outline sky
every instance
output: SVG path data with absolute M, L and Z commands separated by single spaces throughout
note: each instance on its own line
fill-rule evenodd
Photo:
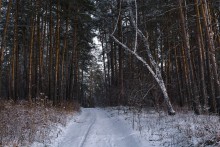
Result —
M 92 52 L 92 55 L 94 55 L 98 64 L 100 65 L 102 70 L 103 70 L 103 62 L 102 57 L 100 60 L 100 56 L 102 52 L 102 48 L 101 43 L 98 38 L 97 36 L 93 38 L 93 42 L 95 46 L 96 47 L 92 50 L 91 54 Z

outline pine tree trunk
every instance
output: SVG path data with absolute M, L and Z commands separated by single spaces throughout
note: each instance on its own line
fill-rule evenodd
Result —
M 2 69 L 3 71 L 2 67 L 3 69 L 2 65 L 4 60 L 5 49 L 6 45 L 6 38 L 8 26 L 10 17 L 10 13 L 12 5 L 12 0 L 9 0 L 7 10 L 6 16 L 6 20 L 3 31 L 2 36 L 1 46 L 0 55 L 0 94 L 2 94 L 1 90 L 2 88 Z
M 31 26 L 30 30 L 31 34 L 30 38 L 29 53 L 29 71 L 28 78 L 29 76 L 28 85 L 28 98 L 30 105 L 32 102 L 32 69 L 33 55 L 33 51 L 34 35 L 35 28 L 34 26 L 35 22 L 34 24 L 34 19 L 32 15 L 31 22 Z
M 119 45 L 118 48 L 119 65 L 119 76 L 118 74 L 119 78 L 118 78 L 119 83 L 118 83 L 120 91 L 118 99 L 118 104 L 121 105 L 119 104 L 124 104 L 124 85 L 123 70 L 124 55 L 123 48 L 122 49 L 121 45 Z M 120 0 L 118 0 L 118 7 L 117 5 L 119 13 L 118 28 L 118 37 L 120 42 L 122 42 L 122 17 L 120 13 L 121 9 L 120 11 L 121 7 L 120 9 L 121 5 L 120 7 Z
M 178 0 L 180 15 L 180 20 L 182 33 L 183 43 L 185 49 L 187 60 L 187 61 L 189 68 L 188 79 L 189 77 L 189 84 L 191 92 L 190 91 L 192 98 L 192 105 L 194 110 L 196 114 L 200 114 L 201 113 L 200 106 L 200 102 L 199 102 L 197 90 L 198 90 L 195 81 L 195 77 L 192 65 L 192 61 L 190 53 L 190 50 L 189 37 L 188 33 L 186 29 L 186 25 L 183 11 L 182 6 L 182 0 Z
M 56 34 L 56 61 L 55 66 L 56 64 L 55 69 L 55 79 L 54 94 L 54 101 L 55 105 L 58 104 L 59 99 L 58 95 L 59 97 L 59 83 L 58 85 L 59 81 L 59 62 L 60 58 L 59 60 L 60 44 L 60 21 L 59 6 L 59 0 L 57 0 L 57 19 Z
M 0 0 L 0 21 L 2 16 L 1 14 L 3 12 L 1 11 L 2 5 L 2 0 Z
M 215 47 L 213 39 L 213 34 L 214 34 L 212 30 L 212 26 L 209 14 L 208 5 L 206 0 L 202 0 L 202 7 L 201 5 L 203 21 L 204 24 L 206 37 L 208 45 L 209 50 L 208 52 L 208 56 L 210 56 L 210 61 L 212 66 L 212 70 L 214 79 L 215 93 L 215 98 L 213 98 L 212 103 L 213 111 L 216 112 L 218 111 L 219 113 L 220 105 L 219 107 L 220 103 L 220 85 L 218 76 L 218 72 L 216 60 L 215 53 Z M 218 110 L 216 110 L 216 101 L 217 99 L 217 104 Z
M 177 48 L 175 47 L 174 51 L 175 49 L 175 62 L 176 72 L 178 84 L 179 96 L 180 106 L 184 107 L 183 106 L 183 98 L 182 89 L 180 77 L 180 73 L 179 68 L 178 59 Z
M 14 16 L 14 39 L 13 46 L 12 61 L 12 84 L 11 88 L 12 86 L 12 91 L 11 98 L 15 100 L 16 102 L 17 100 L 17 75 L 18 59 L 18 8 L 19 0 L 17 0 L 16 3 L 16 8 Z
M 67 52 L 68 41 L 67 43 L 68 32 L 69 18 L 67 15 L 66 22 L 66 26 L 64 41 L 64 45 L 62 57 L 61 74 L 61 95 L 60 95 L 63 99 L 66 98 L 65 89 L 69 87 L 66 86 L 66 88 L 64 84 L 68 83 L 67 82 L 67 79 L 65 77 L 66 73 L 65 75 L 65 67 L 68 67 L 64 65 L 66 64 L 64 63 L 68 63 L 66 62 L 67 58 L 66 60 L 67 54 L 66 56 Z M 66 83 L 65 81 L 66 79 Z
M 71 61 L 72 61 L 70 77 L 70 84 L 69 88 L 70 96 L 71 98 L 72 96 L 73 100 L 79 100 L 78 97 L 78 52 L 77 45 L 78 41 L 77 39 L 78 23 L 78 18 L 77 14 L 75 14 L 73 22 L 73 44 L 72 57 Z M 78 8 L 75 8 L 76 12 Z
M 52 68 L 53 70 L 53 23 L 52 8 L 52 0 L 50 0 L 50 25 L 49 32 L 50 40 L 49 38 L 50 42 L 49 49 L 50 49 L 49 54 L 49 59 L 50 57 L 49 62 L 49 78 L 48 76 L 49 80 L 49 93 L 48 95 L 50 99 L 54 99 L 53 94 L 53 90 L 52 92 L 53 87 L 52 84 L 53 86 L 52 82 L 53 84 L 52 72 L 53 74 L 52 70 L 53 72 Z
M 195 5 L 196 21 L 197 25 L 196 23 L 197 33 L 197 40 L 199 51 L 200 72 L 201 84 L 200 83 L 201 87 L 203 104 L 203 110 L 207 111 L 205 110 L 208 108 L 208 104 L 206 88 L 205 78 L 204 65 L 205 65 L 204 62 L 204 51 L 203 53 L 204 49 L 203 39 L 200 17 L 200 13 L 198 5 L 198 0 L 194 0 Z

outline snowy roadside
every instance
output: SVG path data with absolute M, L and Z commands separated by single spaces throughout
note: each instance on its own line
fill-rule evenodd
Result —
M 77 113 L 69 115 L 67 121 L 66 125 L 54 124 L 55 127 L 54 128 L 51 132 L 49 136 L 50 136 L 50 142 L 47 144 L 39 143 L 35 142 L 31 147 L 58 147 L 61 141 L 65 139 L 64 138 L 67 131 L 68 133 L 69 128 L 75 124 L 76 123 L 75 118 L 77 118 L 82 113 L 78 112 Z
M 37 147 L 50 145 L 56 138 L 62 134 L 63 130 L 69 121 L 73 118 L 74 113 L 77 108 L 61 107 L 57 108 L 50 106 L 44 106 L 39 104 L 30 106 L 27 102 L 23 102 L 15 103 L 11 101 L 0 101 L 0 147 L 5 147 L 20 146 L 18 147 L 26 146 Z
M 182 147 L 180 146 L 199 146 L 197 147 L 206 146 L 215 147 L 220 146 L 220 128 L 219 117 L 215 116 L 207 115 L 195 115 L 191 112 L 187 111 L 183 112 L 179 112 L 174 116 L 170 116 L 162 112 L 158 113 L 152 109 L 144 110 L 138 113 L 138 111 L 134 109 L 133 110 L 126 107 L 118 107 L 116 108 L 108 108 L 105 110 L 109 113 L 110 117 L 118 117 L 121 121 L 125 121 L 130 127 L 134 129 L 134 130 L 141 140 L 143 144 L 150 144 L 157 147 L 163 146 L 167 147 L 174 146 Z
M 35 141 L 29 146 L 34 147 L 53 147 L 58 146 L 58 144 L 62 139 L 63 141 L 63 135 L 67 130 L 69 125 L 72 125 L 72 121 L 70 120 L 73 120 L 76 115 L 77 115 L 79 114 L 75 114 L 69 113 L 71 114 L 67 114 L 64 119 L 65 123 L 66 124 L 61 123 L 57 122 L 59 123 L 52 123 L 47 127 L 49 128 L 48 131 L 47 130 L 43 130 L 49 132 L 50 133 L 46 134 L 47 138 L 47 140 L 42 142 L 43 141 L 37 140 Z

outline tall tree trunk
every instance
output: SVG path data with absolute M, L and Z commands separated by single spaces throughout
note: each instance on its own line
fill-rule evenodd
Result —
M 66 60 L 67 54 L 68 38 L 67 39 L 68 35 L 68 31 L 69 21 L 69 17 L 67 13 L 66 24 L 64 41 L 64 45 L 62 57 L 61 73 L 61 97 L 65 98 L 66 97 L 65 90 L 66 92 L 65 87 L 67 88 L 68 87 L 63 84 L 66 84 L 67 86 L 67 78 L 65 78 L 65 67 L 66 67 L 68 66 L 64 64 L 67 63 L 67 58 Z M 67 9 L 69 9 L 68 7 Z M 66 79 L 66 83 L 65 81 Z
M 199 64 L 200 68 L 198 69 L 200 69 L 201 87 L 202 94 L 203 106 L 203 110 L 205 110 L 205 112 L 208 107 L 208 104 L 206 88 L 205 78 L 204 65 L 205 65 L 204 62 L 204 49 L 203 38 L 201 24 L 200 17 L 200 13 L 198 5 L 198 0 L 194 0 L 195 6 L 196 19 L 197 35 L 197 40 L 199 51 L 199 58 L 200 66 Z
M 37 43 L 37 47 L 35 51 L 36 53 L 35 55 L 39 57 L 37 58 L 36 56 L 35 70 L 36 70 L 35 74 L 36 86 L 36 96 L 39 97 L 40 95 L 40 77 L 41 67 L 40 63 L 41 57 L 41 29 L 40 18 L 41 20 L 40 15 L 40 7 L 41 3 L 40 1 L 42 0 L 38 0 L 37 2 L 36 0 L 36 11 L 37 15 L 36 13 L 37 21 L 36 23 L 37 27 L 36 25 L 37 33 L 37 37 L 36 39 Z
M 213 34 L 211 21 L 209 17 L 209 14 L 208 5 L 206 0 L 202 0 L 202 5 L 201 5 L 203 21 L 204 24 L 206 37 L 209 50 L 206 52 L 208 52 L 208 56 L 210 56 L 210 61 L 212 66 L 212 70 L 214 79 L 215 93 L 215 97 L 217 98 L 218 110 L 218 112 L 220 108 L 219 104 L 220 100 L 220 85 L 218 77 L 218 72 L 216 60 L 215 53 L 215 48 L 213 40 Z M 216 108 L 214 108 L 216 104 L 215 105 L 216 101 L 214 97 L 212 101 L 212 102 L 213 112 L 217 112 Z M 210 69 L 210 65 L 208 65 L 209 67 Z
M 188 75 L 189 79 L 189 85 L 191 88 L 190 87 L 191 92 L 193 108 L 196 114 L 200 114 L 201 112 L 200 107 L 200 103 L 198 98 L 197 89 L 194 77 L 195 76 L 194 73 L 192 66 L 192 61 L 190 53 L 190 50 L 189 37 L 188 33 L 186 29 L 186 24 L 184 15 L 182 5 L 182 0 L 178 0 L 180 15 L 180 20 L 183 40 L 183 44 L 185 49 L 187 60 L 188 65 L 189 67 L 189 71 Z
M 177 78 L 178 84 L 179 96 L 180 106 L 183 106 L 184 101 L 183 103 L 183 97 L 181 83 L 180 77 L 179 73 L 180 75 L 178 60 L 177 48 L 176 47 L 174 48 L 175 52 L 175 65 L 176 69 L 175 67 L 176 71 Z
M 47 29 L 47 25 L 48 17 L 47 15 L 45 16 L 44 17 L 42 21 L 42 26 L 43 32 L 41 36 L 41 39 L 39 40 L 43 40 L 42 42 L 42 46 L 40 48 L 40 52 L 39 54 L 40 58 L 39 63 L 40 61 L 39 65 L 40 63 L 39 67 L 40 65 L 39 72 L 39 91 L 45 93 L 43 94 L 47 94 L 44 92 L 47 91 L 42 89 L 46 88 L 42 86 L 44 85 L 46 85 L 42 83 L 46 81 L 42 80 L 44 79 L 43 77 L 45 69 L 46 65 L 47 67 L 47 61 L 45 65 L 44 64 L 44 50 L 45 46 L 46 46 L 46 60 L 48 57 L 48 43 L 45 45 L 45 41 L 46 39 L 47 41 L 48 42 L 49 42 L 46 37 L 47 36 L 49 31 Z M 46 15 L 48 12 L 48 7 L 46 4 Z M 46 75 L 46 72 L 45 73 Z
M 50 99 L 54 99 L 53 94 L 53 90 L 52 92 L 53 86 L 52 87 L 53 83 L 52 85 L 53 81 L 53 19 L 52 12 L 53 14 L 52 9 L 53 5 L 52 4 L 52 0 L 50 0 L 50 21 L 49 25 L 50 24 L 49 32 L 50 40 L 49 38 L 50 42 L 50 45 L 49 50 L 50 48 L 49 55 L 50 53 L 49 58 L 50 58 L 49 63 L 49 78 L 48 76 L 49 80 L 49 94 L 48 94 Z
M 34 16 L 31 16 L 31 26 L 30 30 L 31 34 L 30 38 L 29 53 L 29 73 L 28 77 L 29 75 L 28 90 L 28 99 L 31 104 L 32 102 L 32 68 L 33 64 L 32 66 L 33 58 L 33 52 L 34 36 L 34 32 L 35 30 L 34 23 L 35 25 L 34 20 Z
M 23 58 L 24 56 L 23 63 L 23 67 L 24 69 L 28 69 L 28 59 L 27 48 L 24 46 L 27 46 L 27 39 L 26 41 L 27 33 L 26 33 L 27 31 L 25 26 L 22 30 L 23 38 L 22 36 L 23 41 L 23 45 L 24 47 L 22 48 Z M 24 82 L 23 88 L 25 89 L 23 94 L 26 99 L 28 96 L 28 72 L 27 70 L 23 70 L 23 74 Z
M 120 104 L 124 104 L 124 83 L 123 72 L 123 68 L 124 54 L 123 49 L 121 45 L 119 45 L 118 48 L 119 64 L 119 79 L 118 77 L 120 91 L 118 101 L 119 106 Z M 120 10 L 121 8 L 121 4 L 120 0 L 118 0 L 118 9 L 119 13 L 118 26 L 118 37 L 120 42 L 122 42 L 122 18 Z
M 113 41 L 110 41 L 111 50 L 110 53 L 110 58 L 111 72 L 111 84 L 112 86 L 115 85 L 115 73 L 114 68 L 115 70 L 114 65 L 115 65 L 114 62 L 115 64 L 114 59 L 114 50 Z
M 1 12 L 2 4 L 2 0 L 0 0 L 0 21 L 2 16 L 1 15 L 2 10 Z
M 2 88 L 2 72 L 3 68 L 2 65 L 4 60 L 4 56 L 6 44 L 6 38 L 8 26 L 10 17 L 10 13 L 12 5 L 12 0 L 9 0 L 7 10 L 6 16 L 6 20 L 3 31 L 1 44 L 0 57 L 1 58 L 0 61 L 0 94 L 2 94 L 1 90 Z
M 12 94 L 11 98 L 15 100 L 16 102 L 17 98 L 17 75 L 18 59 L 18 8 L 19 0 L 17 0 L 16 3 L 16 8 L 14 16 L 14 39 L 13 46 L 12 59 L 13 57 L 12 62 L 12 87 L 11 85 L 12 89 Z
M 77 14 L 75 14 L 74 19 L 73 26 L 74 24 L 73 29 L 73 45 L 72 58 L 71 73 L 70 78 L 71 82 L 70 83 L 70 87 L 68 88 L 72 89 L 69 91 L 73 91 L 71 95 L 74 99 L 75 100 L 79 100 L 78 97 L 78 52 L 77 45 L 78 41 L 77 39 L 78 23 L 78 18 Z M 77 10 L 79 8 L 75 8 L 77 12 Z M 73 78 L 73 83 L 72 81 Z
M 55 104 L 58 104 L 59 99 L 58 95 L 59 97 L 59 83 L 58 85 L 59 81 L 58 82 L 59 78 L 59 60 L 60 44 L 60 21 L 59 6 L 59 0 L 57 0 L 57 19 L 56 34 L 56 59 L 55 74 L 55 79 L 54 94 L 54 100 Z

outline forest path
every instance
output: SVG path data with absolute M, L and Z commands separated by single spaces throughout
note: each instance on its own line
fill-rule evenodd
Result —
M 131 127 L 122 120 L 121 120 L 116 117 L 111 117 L 111 114 L 103 109 L 97 108 L 82 108 L 82 110 L 81 114 L 77 116 L 72 120 L 71 119 L 71 123 L 68 127 L 62 138 L 63 138 L 58 145 L 58 147 L 144 147 L 139 140 L 137 134 L 134 133 Z

